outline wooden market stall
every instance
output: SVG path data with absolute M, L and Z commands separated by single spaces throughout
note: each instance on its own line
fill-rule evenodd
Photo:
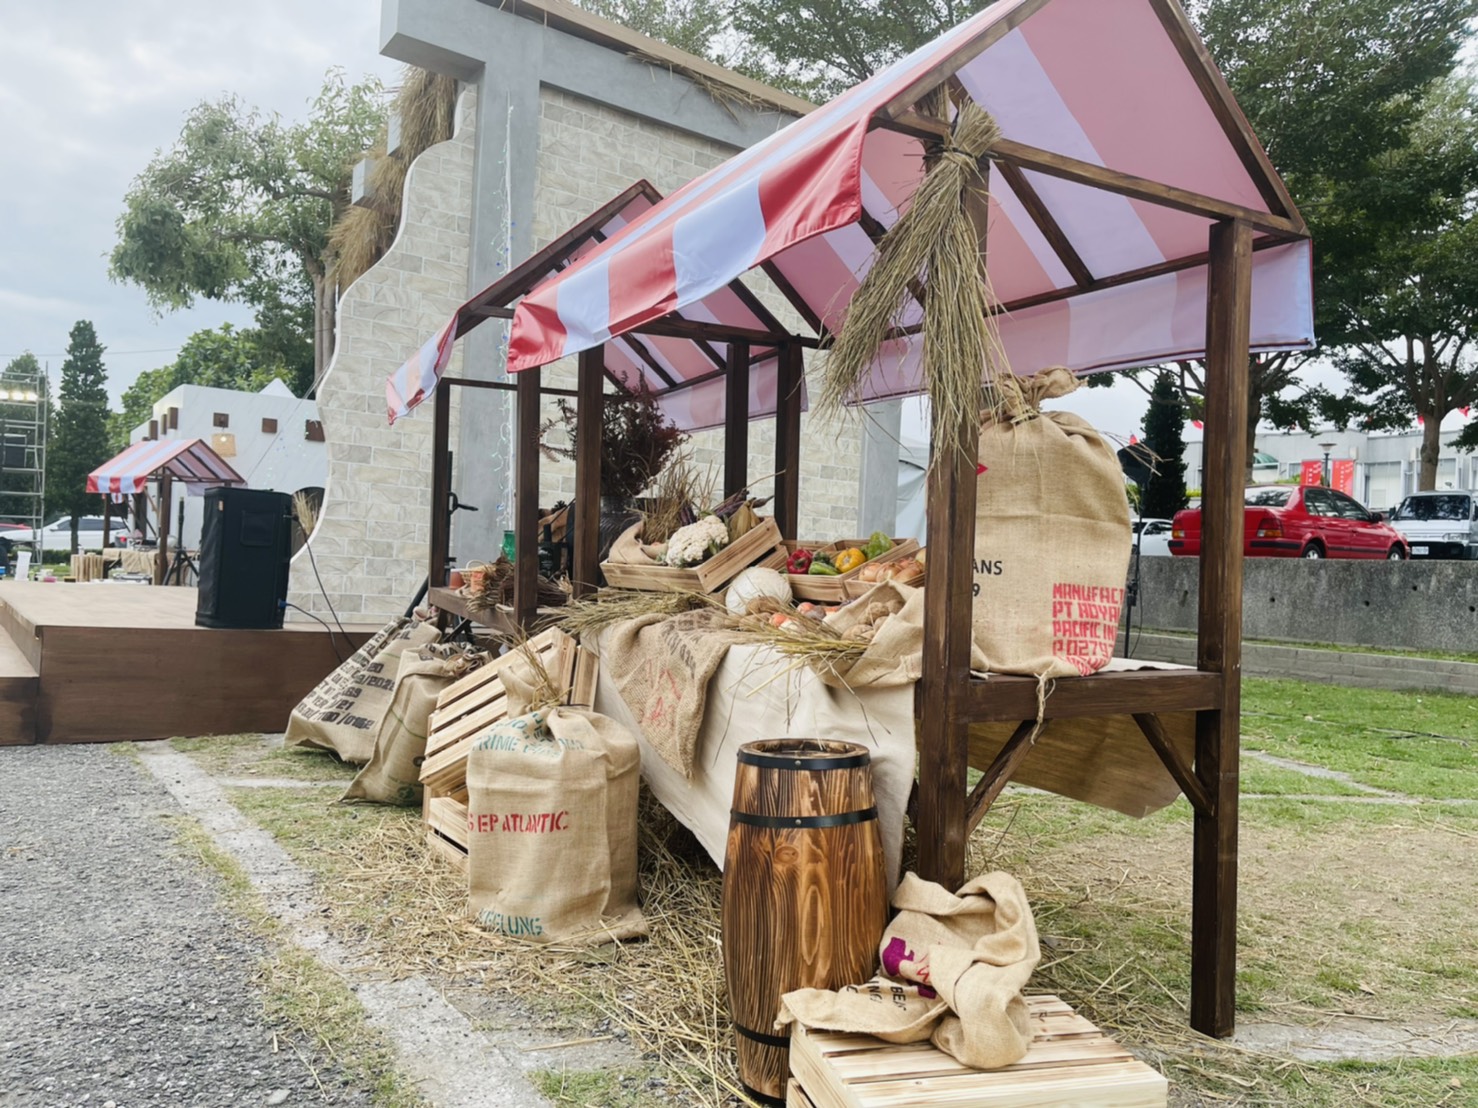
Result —
M 105 527 L 102 545 L 108 546 L 111 503 L 132 495 L 134 530 L 140 537 L 146 532 L 148 511 L 148 482 L 155 482 L 158 490 L 156 531 L 158 539 L 154 584 L 164 584 L 170 569 L 169 553 L 170 511 L 174 481 L 197 491 L 213 487 L 245 485 L 245 480 L 202 439 L 174 440 L 141 440 L 131 445 L 87 475 L 86 491 L 103 497 Z M 176 538 L 177 545 L 183 543 L 183 535 Z
M 729 447 L 726 486 L 740 482 L 760 371 L 774 384 L 779 480 L 776 515 L 785 537 L 796 538 L 803 349 L 826 343 L 837 330 L 874 252 L 935 161 L 962 156 L 950 122 L 972 101 L 995 117 L 1002 135 L 973 162 L 988 193 L 968 200 L 1000 339 L 1015 372 L 1063 364 L 1078 374 L 1205 357 L 1207 392 L 1197 666 L 1192 670 L 1105 673 L 1055 681 L 1045 702 L 1045 719 L 1131 717 L 1194 808 L 1191 1024 L 1208 1035 L 1227 1036 L 1234 1027 L 1243 505 L 1250 352 L 1305 347 L 1312 342 L 1310 251 L 1304 222 L 1175 0 L 1001 0 L 940 39 L 690 184 L 587 250 L 567 240 L 539 256 L 537 269 L 560 271 L 524 294 L 515 311 L 509 360 L 518 393 L 516 615 L 534 616 L 540 366 L 576 354 L 581 415 L 599 408 L 606 380 L 629 381 L 618 344 L 680 338 L 706 346 L 721 365 L 682 372 L 662 390 L 719 389 Z M 975 418 L 966 412 L 954 428 L 934 428 L 967 446 L 933 457 L 928 496 L 929 558 L 923 675 L 917 686 L 919 873 L 952 888 L 962 883 L 968 834 L 1027 757 L 1039 705 L 1033 678 L 971 675 L 971 594 L 975 536 Z M 743 327 L 690 307 L 758 266 L 815 332 L 793 335 L 766 317 Z M 887 337 L 861 402 L 925 391 L 919 367 L 928 277 L 921 274 L 913 305 Z M 598 441 L 583 431 L 577 449 L 576 587 L 585 591 L 596 579 L 593 513 L 600 485 Z M 984 776 L 967 792 L 973 723 L 1020 724 L 1011 739 L 976 766 Z M 1187 760 L 1167 737 L 1162 715 L 1195 712 L 1194 760 Z M 432 528 L 443 527 L 446 478 L 438 475 Z M 445 529 L 433 542 L 433 568 L 444 563 Z M 438 394 L 439 444 L 446 424 L 445 390 Z

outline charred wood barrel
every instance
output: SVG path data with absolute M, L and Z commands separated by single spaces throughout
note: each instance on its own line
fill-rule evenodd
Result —
M 786 738 L 745 744 L 739 754 L 724 873 L 722 915 L 724 963 L 731 1010 L 736 1028 L 740 1080 L 749 1094 L 762 1103 L 783 1105 L 789 1070 L 789 1038 L 773 1030 L 782 994 L 801 988 L 834 989 L 868 980 L 874 974 L 879 943 L 887 918 L 886 876 L 868 752 L 859 745 L 814 739 Z

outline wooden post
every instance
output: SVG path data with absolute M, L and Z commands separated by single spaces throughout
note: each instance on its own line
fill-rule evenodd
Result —
M 158 546 L 155 573 L 155 585 L 164 585 L 169 563 L 168 544 L 170 525 L 172 482 L 171 476 L 167 471 L 162 473 L 159 479 L 159 517 L 156 529 L 158 537 Z
M 1196 714 L 1196 774 L 1211 802 L 1211 811 L 1195 815 L 1192 927 L 1191 1025 L 1206 1035 L 1224 1037 L 1234 1032 L 1235 1010 L 1240 699 L 1246 431 L 1249 416 L 1247 383 L 1253 229 L 1243 221 L 1223 221 L 1211 227 L 1207 303 L 1207 366 L 1197 668 L 1223 674 L 1221 707 Z
M 111 508 L 109 495 L 106 491 L 101 494 L 103 509 L 103 519 L 104 523 L 102 544 L 104 551 L 108 548 L 111 535 Z
M 725 381 L 725 445 L 724 496 L 729 496 L 745 488 L 748 482 L 748 433 L 749 411 L 750 347 L 747 342 L 731 341 L 729 345 Z
M 539 463 L 540 390 L 542 367 L 535 367 L 516 374 L 516 407 L 515 524 L 514 619 L 526 632 L 531 628 L 537 611 L 538 574 Z
M 775 460 L 776 479 L 773 517 L 783 536 L 788 539 L 797 540 L 800 452 L 801 414 L 804 374 L 804 350 L 797 343 L 786 343 L 780 347 L 778 365 Z
M 579 354 L 578 366 L 576 444 L 576 493 L 572 521 L 574 543 L 572 573 L 573 594 L 577 599 L 596 591 L 599 581 L 599 541 L 601 458 L 604 394 L 604 352 L 601 346 Z
M 451 477 L 453 461 L 449 446 L 451 387 L 444 380 L 434 392 L 430 539 L 428 587 L 436 587 L 448 585 L 447 569 L 449 558 Z
M 133 495 L 133 528 L 137 531 L 139 541 L 143 541 L 146 537 L 147 525 L 147 494 L 142 490 Z M 132 534 L 129 539 L 132 541 Z

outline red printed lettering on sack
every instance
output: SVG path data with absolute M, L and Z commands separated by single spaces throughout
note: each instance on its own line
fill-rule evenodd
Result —
M 1052 632 L 1054 656 L 1063 660 L 1085 675 L 1095 672 L 1111 659 L 1124 598 L 1124 589 L 1119 587 L 1056 583 L 1052 591 Z
M 499 814 L 469 813 L 468 822 L 469 832 L 476 833 L 509 832 L 539 834 L 567 831 L 570 826 L 569 811 L 560 812 Z

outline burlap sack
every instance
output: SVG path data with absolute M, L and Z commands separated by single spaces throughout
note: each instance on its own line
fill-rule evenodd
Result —
M 889 1042 L 906 1043 L 927 1039 L 965 1065 L 981 1069 L 1001 1068 L 1020 1060 L 1030 1045 L 1032 1034 L 1022 991 L 1041 956 L 1033 917 L 1021 883 L 1006 873 L 996 872 L 975 878 L 954 894 L 909 872 L 892 898 L 898 914 L 885 931 L 879 948 L 883 973 L 864 984 L 837 991 L 801 990 L 783 995 L 777 1029 L 796 1021 L 809 1027 L 872 1035 Z
M 637 807 L 640 757 L 636 736 L 608 717 L 581 708 L 548 707 L 526 712 L 533 683 L 523 667 L 512 665 L 502 672 L 511 710 L 525 713 L 495 725 L 475 743 L 468 757 L 469 829 L 469 900 L 472 917 L 489 930 L 539 943 L 597 943 L 646 936 L 648 927 L 637 903 Z
M 1049 677 L 1094 673 L 1112 658 L 1133 540 L 1123 472 L 1111 444 L 1079 416 L 1039 410 L 1041 401 L 1066 395 L 1078 386 L 1074 376 L 1058 367 L 1021 381 L 1027 409 L 1019 420 L 983 421 L 979 442 L 973 624 L 974 636 L 991 672 Z
M 827 684 L 851 689 L 911 685 L 921 678 L 923 669 L 924 615 L 925 589 L 885 580 L 826 618 L 824 623 L 845 637 L 879 603 L 899 610 L 881 622 L 863 654 L 850 664 L 822 669 L 819 674 Z M 978 648 L 972 647 L 972 669 L 983 671 L 986 663 Z
M 615 626 L 607 635 L 602 648 L 602 675 L 611 679 L 634 716 L 646 740 L 666 763 L 689 779 L 694 773 L 694 758 L 710 680 L 737 636 L 723 630 L 724 614 L 702 609 L 673 616 L 643 616 Z
M 430 719 L 441 689 L 490 660 L 490 654 L 459 644 L 434 644 L 401 654 L 392 697 L 377 733 L 371 759 L 349 785 L 343 800 L 359 800 L 403 806 L 421 805 L 423 790 L 419 777 L 428 736 Z
M 386 626 L 335 670 L 292 710 L 285 738 L 285 744 L 331 750 L 347 763 L 360 764 L 368 762 L 373 754 L 378 731 L 393 694 L 400 657 L 405 652 L 435 642 L 440 634 L 431 622 L 399 620 Z

